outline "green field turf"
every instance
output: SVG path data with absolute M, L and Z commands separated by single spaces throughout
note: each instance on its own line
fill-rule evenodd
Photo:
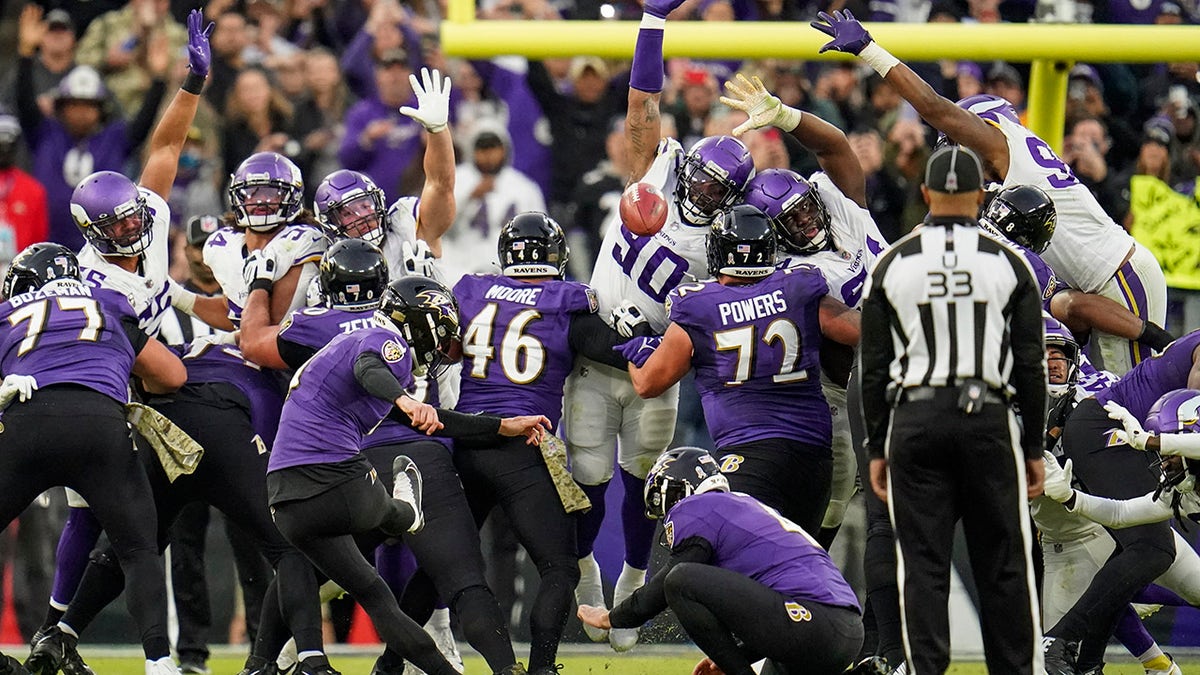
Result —
M 563 675 L 689 675 L 699 656 L 697 652 L 697 656 L 640 656 L 636 655 L 588 656 L 565 656 L 561 659 L 564 666 Z M 84 656 L 98 675 L 144 675 L 144 661 L 133 658 L 87 658 L 86 649 Z M 368 675 L 374 659 L 358 656 L 335 656 L 330 661 L 345 675 Z M 240 670 L 242 662 L 239 658 L 219 657 L 209 662 L 214 675 L 234 675 Z M 1123 661 L 1105 666 L 1106 675 L 1143 675 L 1144 671 L 1136 664 Z M 982 663 L 956 663 L 947 671 L 951 675 L 986 675 L 986 670 Z M 466 675 L 487 675 L 488 670 L 480 658 L 466 658 Z M 1200 667 L 1200 660 L 1180 660 L 1180 665 L 1185 672 L 1193 672 Z

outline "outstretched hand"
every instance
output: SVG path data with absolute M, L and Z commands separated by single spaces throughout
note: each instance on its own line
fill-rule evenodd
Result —
M 854 18 L 850 10 L 839 10 L 832 13 L 818 12 L 818 20 L 810 22 L 810 26 L 834 38 L 820 48 L 819 53 L 823 53 L 830 50 L 856 55 L 860 54 L 865 47 L 873 41 L 871 36 L 858 20 Z
M 770 93 L 757 75 L 749 79 L 739 72 L 736 76 L 736 82 L 732 80 L 725 83 L 725 89 L 728 95 L 720 97 L 722 103 L 732 108 L 743 111 L 748 115 L 748 119 L 733 129 L 733 136 L 740 136 L 747 131 L 768 126 L 774 126 L 788 132 L 792 131 L 799 123 L 801 115 L 799 111 L 784 105 L 779 98 Z
M 419 122 L 431 133 L 436 133 L 448 127 L 451 81 L 449 77 L 443 77 L 437 69 L 432 70 L 422 67 L 420 82 L 414 73 L 409 76 L 411 86 L 418 102 L 418 108 L 406 106 L 400 108 L 399 112 Z
M 578 618 L 584 623 L 595 628 L 607 630 L 611 629 L 610 612 L 602 607 L 598 607 L 587 605 L 579 605 L 577 613 Z
M 500 425 L 499 434 L 508 437 L 524 436 L 527 440 L 527 444 L 535 446 L 539 445 L 546 434 L 552 427 L 547 417 L 540 415 L 528 415 L 503 418 Z
M 205 78 L 209 74 L 211 65 L 211 51 L 209 39 L 215 27 L 215 23 L 211 22 L 204 28 L 203 23 L 203 13 L 198 9 L 193 9 L 189 14 L 187 19 L 188 29 L 188 57 L 190 70 L 197 75 Z

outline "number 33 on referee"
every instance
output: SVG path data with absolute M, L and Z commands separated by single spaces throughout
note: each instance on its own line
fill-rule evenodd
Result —
M 910 672 L 943 673 L 949 665 L 948 591 L 953 532 L 961 518 L 980 596 L 983 638 L 988 671 L 1025 675 L 1042 674 L 1041 632 L 1031 557 L 1031 534 L 1027 498 L 1041 493 L 1044 474 L 1042 455 L 1046 384 L 1040 296 L 1030 267 L 1017 251 L 980 231 L 975 217 L 983 198 L 981 161 L 969 149 L 952 145 L 936 150 L 928 161 L 922 193 L 930 208 L 926 222 L 879 258 L 869 280 L 862 312 L 861 373 L 872 487 L 888 504 L 898 546 L 904 641 Z M 1021 410 L 1020 428 L 1010 402 Z

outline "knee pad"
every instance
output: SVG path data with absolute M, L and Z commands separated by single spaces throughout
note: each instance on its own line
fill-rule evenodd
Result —
M 572 477 L 580 484 L 586 486 L 597 486 L 607 483 L 612 479 L 614 472 L 613 464 L 614 456 L 614 445 L 589 446 L 569 445 L 568 450 Z

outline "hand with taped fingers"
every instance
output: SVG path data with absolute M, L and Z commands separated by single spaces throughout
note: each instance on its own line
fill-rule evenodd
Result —
M 1044 452 L 1045 470 L 1045 476 L 1043 482 L 1043 490 L 1045 495 L 1056 502 L 1063 503 L 1069 500 L 1075 491 L 1071 486 L 1073 478 L 1073 462 L 1069 459 L 1061 466 L 1056 457 L 1048 452 Z
M 757 75 L 749 79 L 739 72 L 734 80 L 724 83 L 728 96 L 719 97 L 722 103 L 732 108 L 743 111 L 748 115 L 748 119 L 733 130 L 734 136 L 740 136 L 747 131 L 768 126 L 774 126 L 786 132 L 794 130 L 802 118 L 801 111 L 784 105 L 779 98 L 770 93 Z
M 1122 424 L 1123 429 L 1115 431 L 1114 439 L 1131 447 L 1136 450 L 1145 451 L 1147 442 L 1155 435 L 1143 428 L 1141 422 L 1126 409 L 1115 401 L 1109 401 L 1104 407 L 1110 419 L 1116 420 Z
M 35 377 L 15 374 L 9 374 L 0 383 L 0 410 L 8 407 L 13 402 L 14 398 L 23 403 L 28 401 L 32 396 L 32 392 L 38 390 L 38 384 Z
M 450 77 L 443 77 L 438 70 L 422 67 L 420 82 L 414 73 L 409 76 L 411 86 L 418 102 L 418 108 L 406 106 L 400 108 L 399 112 L 419 122 L 431 133 L 437 133 L 446 129 L 449 121 L 449 113 L 451 82 Z

